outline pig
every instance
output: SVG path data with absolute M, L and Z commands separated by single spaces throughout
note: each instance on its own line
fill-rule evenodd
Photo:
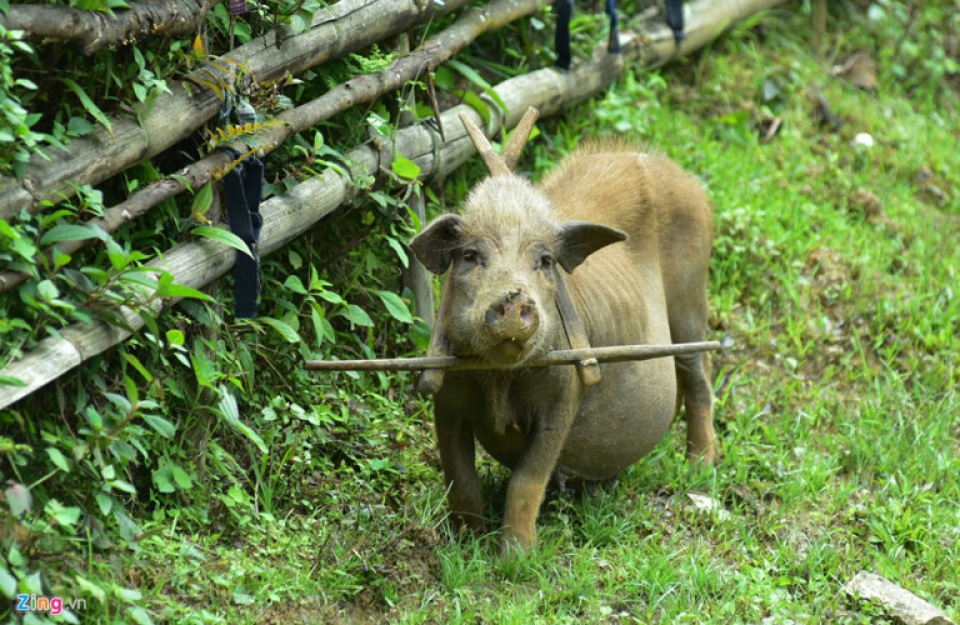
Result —
M 475 440 L 497 461 L 510 468 L 500 551 L 529 550 L 536 542 L 536 520 L 548 484 L 610 479 L 645 455 L 663 438 L 683 401 L 687 428 L 687 458 L 709 464 L 717 458 L 708 356 L 702 353 L 652 360 L 600 364 L 601 381 L 586 387 L 573 366 L 524 367 L 551 350 L 569 348 L 556 303 L 558 281 L 564 280 L 591 346 L 701 342 L 707 333 L 707 280 L 713 233 L 712 206 L 697 180 L 668 158 L 638 151 L 624 142 L 603 141 L 585 144 L 535 186 L 512 171 L 492 151 L 492 174 L 474 186 L 459 214 L 445 214 L 428 223 L 409 245 L 428 271 L 446 275 L 444 312 L 439 329 L 452 355 L 477 357 L 495 366 L 492 370 L 448 372 L 435 398 L 435 427 L 452 517 L 478 531 L 486 531 L 485 514 L 476 467 Z M 489 144 L 477 148 L 490 153 Z

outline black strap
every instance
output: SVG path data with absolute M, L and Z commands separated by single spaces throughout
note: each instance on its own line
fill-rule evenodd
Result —
M 573 7 L 573 0 L 555 0 L 554 6 L 557 12 L 557 20 L 555 34 L 555 45 L 557 56 L 556 66 L 565 70 L 569 69 L 571 62 L 570 23 L 572 17 Z
M 686 38 L 684 31 L 684 23 L 683 0 L 666 0 L 666 21 L 668 25 L 673 31 L 675 42 L 678 43 Z
M 610 30 L 608 46 L 608 52 L 615 54 L 619 54 L 621 50 L 619 39 L 618 24 L 618 20 L 616 6 L 616 0 L 606 0 L 606 4 L 605 9 L 610 19 Z
M 554 5 L 557 15 L 557 20 L 555 34 L 555 47 L 557 55 L 556 66 L 564 70 L 569 70 L 572 61 L 571 50 L 570 24 L 573 10 L 573 0 L 555 0 Z M 610 53 L 619 54 L 621 50 L 618 31 L 618 20 L 616 8 L 616 0 L 605 0 L 605 10 L 610 18 L 610 33 L 608 47 Z
M 259 275 L 260 261 L 257 250 L 263 222 L 259 207 L 262 193 L 264 165 L 260 159 L 254 156 L 248 156 L 244 161 L 234 167 L 223 179 L 228 218 L 231 231 L 247 244 L 254 258 L 238 251 L 234 268 L 235 286 L 234 298 L 235 308 L 235 318 L 256 318 L 258 310 L 258 298 L 261 288 Z M 239 159 L 242 154 L 232 148 L 219 147 L 235 160 Z

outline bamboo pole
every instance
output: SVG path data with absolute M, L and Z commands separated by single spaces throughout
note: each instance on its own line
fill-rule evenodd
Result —
M 593 60 L 575 65 L 568 73 L 549 68 L 504 81 L 495 88 L 509 109 L 500 112 L 491 101 L 492 119 L 486 133 L 492 136 L 502 127 L 513 128 L 529 105 L 538 108 L 543 115 L 553 114 L 600 92 L 612 83 L 624 66 L 623 56 L 609 55 L 599 47 Z M 474 154 L 473 146 L 456 116 L 464 110 L 478 123 L 483 123 L 480 115 L 471 108 L 461 105 L 443 113 L 440 118 L 443 135 L 425 125 L 399 129 L 394 143 L 383 141 L 377 148 L 365 146 L 347 152 L 353 178 L 389 171 L 395 149 L 417 163 L 424 179 L 447 175 Z M 21 380 L 23 387 L 0 385 L 0 409 L 5 408 L 61 376 L 84 361 L 111 348 L 131 335 L 127 330 L 98 323 L 93 325 L 75 324 L 42 341 L 22 358 L 0 370 L 0 376 Z M 342 204 L 353 199 L 354 185 L 347 179 L 328 169 L 322 175 L 299 184 L 288 193 L 268 200 L 260 207 L 265 222 L 260 247 L 262 255 L 268 255 L 300 235 Z M 170 272 L 178 284 L 199 288 L 226 273 L 234 264 L 236 251 L 224 245 L 206 239 L 182 244 L 166 252 L 150 264 Z M 726 6 L 732 12 L 725 17 L 724 28 L 702 25 L 692 18 L 689 32 L 720 34 L 737 19 L 747 16 L 742 7 L 767 8 L 779 4 L 784 0 L 718 0 L 716 4 Z M 652 53 L 668 39 L 672 47 L 673 32 L 664 26 L 641 47 L 642 38 L 620 35 L 631 44 L 626 49 L 633 58 L 651 58 L 653 63 L 666 62 L 662 55 Z M 142 317 L 126 309 L 122 315 L 134 332 L 143 326 Z M 691 5 L 691 10 L 713 4 L 708 0 L 700 0 Z M 155 302 L 155 311 L 175 302 Z M 706 43 L 702 34 L 694 39 Z M 695 48 L 685 46 L 687 53 Z
M 577 365 L 586 358 L 594 358 L 600 363 L 612 363 L 647 360 L 707 351 L 719 350 L 721 346 L 718 341 L 665 345 L 625 345 L 551 351 L 539 359 L 524 363 L 518 368 L 539 368 L 562 365 Z M 449 356 L 428 356 L 421 357 L 363 360 L 310 360 L 305 363 L 305 369 L 316 371 L 415 371 L 424 369 L 450 371 L 510 369 L 518 367 L 503 366 L 476 358 Z
M 197 129 L 219 112 L 222 98 L 201 82 L 234 85 L 236 66 L 244 67 L 243 73 L 263 83 L 333 60 L 426 22 L 435 16 L 450 13 L 467 4 L 468 0 L 448 0 L 440 6 L 432 0 L 342 0 L 316 12 L 310 31 L 294 36 L 288 35 L 288 29 L 280 27 L 221 57 L 226 61 L 211 60 L 226 71 L 209 66 L 193 72 L 184 81 L 169 81 L 170 92 L 159 95 L 150 108 L 137 106 L 134 114 L 112 117 L 110 130 L 100 127 L 89 135 L 72 140 L 68 152 L 49 150 L 46 159 L 38 155 L 31 156 L 23 181 L 0 177 L 0 219 L 10 220 L 25 208 L 32 213 L 40 211 L 44 201 L 57 202 L 75 195 L 75 185 L 95 184 L 168 149 Z

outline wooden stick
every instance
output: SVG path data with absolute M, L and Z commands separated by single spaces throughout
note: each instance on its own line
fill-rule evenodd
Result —
M 543 358 L 523 364 L 520 368 L 536 368 L 560 365 L 575 365 L 581 361 L 592 356 L 602 363 L 608 363 L 646 360 L 721 349 L 720 343 L 714 341 L 665 345 L 634 345 L 595 347 L 583 350 L 555 350 L 547 353 Z M 449 371 L 505 369 L 509 368 L 475 358 L 467 358 L 452 356 L 364 360 L 346 360 L 340 361 L 318 360 L 307 361 L 304 366 L 307 370 L 324 371 L 414 371 L 424 369 Z
M 501 153 L 501 158 L 511 172 L 515 167 L 539 116 L 539 110 L 531 106 L 527 110 L 522 118 L 515 128 L 508 141 Z
M 509 175 L 511 172 L 503 160 L 493 147 L 483 132 L 473 121 L 469 116 L 466 111 L 460 111 L 459 117 L 472 141 L 478 154 L 484 162 L 491 176 Z

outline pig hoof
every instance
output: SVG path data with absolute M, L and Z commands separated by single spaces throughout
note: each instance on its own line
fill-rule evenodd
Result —
M 715 439 L 700 450 L 692 450 L 688 452 L 688 462 L 704 466 L 712 466 L 718 463 L 720 457 L 718 447 L 718 441 Z
M 500 543 L 500 557 L 509 557 L 513 555 L 522 555 L 527 553 L 531 550 L 536 538 L 525 538 L 509 530 L 504 530 Z

